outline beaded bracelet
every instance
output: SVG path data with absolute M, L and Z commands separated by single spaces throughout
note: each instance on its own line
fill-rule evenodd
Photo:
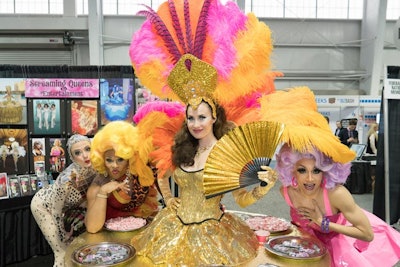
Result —
M 330 222 L 329 217 L 328 219 L 325 215 L 322 219 L 321 226 L 321 231 L 324 233 L 329 233 L 329 224 Z
M 108 195 L 107 194 L 97 193 L 96 197 L 97 195 L 97 197 L 107 199 L 108 197 Z

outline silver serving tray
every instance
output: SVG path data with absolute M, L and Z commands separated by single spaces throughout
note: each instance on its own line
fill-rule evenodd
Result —
M 136 251 L 134 247 L 128 244 L 116 242 L 101 242 L 101 243 L 85 245 L 75 250 L 71 256 L 71 260 L 75 266 L 121 266 L 133 259 L 136 253 Z
M 325 255 L 327 251 L 325 246 L 318 240 L 305 237 L 295 236 L 283 236 L 270 239 L 264 246 L 270 252 L 280 257 L 298 260 L 316 260 L 321 259 Z

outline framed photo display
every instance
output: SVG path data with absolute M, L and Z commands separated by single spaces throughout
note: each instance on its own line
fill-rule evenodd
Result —
M 8 174 L 23 174 L 28 173 L 28 157 L 27 153 L 28 145 L 28 132 L 26 128 L 19 129 L 13 128 L 2 128 L 0 131 L 0 172 L 5 172 Z
M 38 175 L 44 175 L 46 164 L 46 158 L 47 152 L 45 138 L 31 138 L 30 140 L 31 154 L 30 156 L 32 169 L 29 171 Z
M 0 199 L 3 199 L 8 198 L 8 188 L 7 173 L 0 173 Z
M 0 124 L 4 124 L 8 125 L 12 124 L 21 125 L 27 125 L 27 102 L 25 96 L 25 79 L 21 78 L 0 78 Z
M 20 178 L 16 175 L 10 175 L 8 176 L 9 190 L 9 197 L 11 198 L 20 197 L 21 195 L 21 187 L 19 179 Z
M 50 148 L 49 152 L 50 158 L 50 171 L 52 172 L 56 172 L 58 173 L 64 170 L 66 166 L 66 157 L 65 138 L 50 138 L 49 140 Z
M 65 127 L 64 124 L 65 120 L 61 119 L 65 117 L 64 111 L 64 107 L 65 99 L 29 99 L 28 103 L 31 111 L 29 115 L 29 122 L 30 130 L 31 134 L 36 135 L 61 135 L 64 131 Z
M 93 135 L 97 132 L 99 125 L 99 111 L 98 107 L 99 101 L 97 100 L 71 100 L 67 102 L 68 107 L 67 119 L 69 121 L 68 126 L 68 135 L 76 134 L 89 135 Z
M 133 100 L 135 95 L 134 92 L 134 79 L 130 78 L 111 78 L 109 79 L 100 79 L 100 95 L 101 117 L 101 125 L 104 125 L 111 121 L 122 120 L 132 122 L 132 117 L 135 111 L 134 102 Z
M 31 195 L 30 178 L 31 177 L 27 174 L 25 175 L 21 175 L 17 176 L 19 177 L 20 186 L 21 196 L 26 196 Z

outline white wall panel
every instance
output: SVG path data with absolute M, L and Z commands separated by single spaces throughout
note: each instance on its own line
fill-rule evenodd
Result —
M 73 55 L 71 51 L 44 50 L 36 50 L 32 51 L 24 50 L 0 50 L 0 64 L 26 65 L 73 65 Z

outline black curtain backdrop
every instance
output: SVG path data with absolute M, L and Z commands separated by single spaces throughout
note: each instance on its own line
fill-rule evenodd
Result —
M 389 198 L 390 206 L 389 208 L 390 212 L 390 224 L 396 223 L 400 217 L 400 167 L 399 169 L 400 156 L 400 100 L 394 100 L 388 99 L 388 127 L 389 131 L 388 136 L 389 140 L 389 168 L 388 172 L 389 176 L 389 190 L 390 200 Z M 373 213 L 385 221 L 386 208 L 385 203 L 385 190 L 384 147 L 384 119 L 383 106 L 385 103 L 382 96 L 379 127 L 378 145 L 375 186 L 373 204 Z

